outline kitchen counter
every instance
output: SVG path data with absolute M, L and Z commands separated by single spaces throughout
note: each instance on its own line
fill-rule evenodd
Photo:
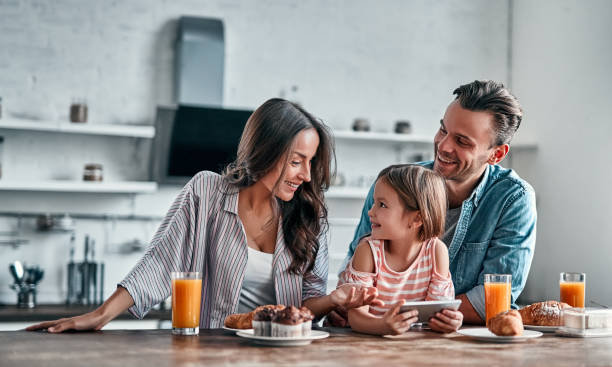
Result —
M 431 332 L 411 332 L 405 336 L 388 338 L 364 335 L 352 332 L 348 329 L 330 328 L 330 338 L 314 341 L 311 345 L 296 347 L 266 347 L 258 346 L 225 330 L 202 330 L 199 336 L 173 336 L 169 330 L 108 331 L 69 333 L 54 335 L 43 332 L 0 332 L 0 365 L 33 367 L 45 365 L 78 366 L 86 365 L 105 366 L 209 366 L 213 365 L 238 366 L 382 366 L 400 365 L 439 366 L 458 365 L 481 366 L 539 366 L 543 365 L 566 366 L 612 365 L 612 338 L 565 338 L 546 334 L 542 337 L 515 344 L 499 344 L 478 342 L 458 334 L 441 335 Z
M 30 309 L 18 308 L 15 306 L 4 305 L 0 306 L 0 322 L 12 322 L 17 321 L 32 322 L 52 320 L 61 318 L 74 316 L 89 312 L 95 309 L 95 306 L 81 306 L 77 305 L 69 306 L 61 304 L 57 305 L 38 305 L 37 307 Z M 166 320 L 171 320 L 171 315 L 170 311 L 151 310 L 145 317 L 145 319 Z M 138 320 L 126 311 L 115 319 L 122 320 Z

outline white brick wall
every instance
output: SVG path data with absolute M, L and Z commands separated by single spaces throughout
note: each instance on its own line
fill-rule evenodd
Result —
M 479 78 L 507 79 L 507 1 L 500 1 L 338 1 L 185 1 L 142 0 L 120 1 L 20 1 L 0 0 L 0 95 L 3 99 L 3 115 L 66 120 L 72 97 L 87 97 L 91 123 L 152 123 L 156 104 L 173 102 L 173 44 L 179 15 L 222 17 L 226 29 L 225 105 L 253 108 L 272 96 L 283 96 L 297 101 L 336 128 L 348 128 L 355 117 L 369 117 L 375 130 L 390 130 L 396 119 L 411 119 L 415 133 L 432 135 L 456 85 Z M 148 144 L 133 147 L 133 140 L 121 138 L 52 136 L 47 133 L 0 133 L 6 136 L 4 178 L 50 178 L 58 173 L 79 177 L 84 161 L 103 161 L 107 177 L 118 179 L 147 179 Z M 0 210 L 83 211 L 113 210 L 122 213 L 136 212 L 163 215 L 175 191 L 170 188 L 163 194 L 137 196 L 133 201 L 129 196 L 31 195 L 0 192 Z M 0 267 L 17 258 L 42 265 L 46 270 L 39 301 L 56 302 L 63 300 L 64 268 L 68 252 L 66 236 L 39 234 L 26 230 L 33 243 L 18 248 L 0 247 Z M 359 175 L 371 176 L 398 158 L 390 147 L 378 147 L 376 153 L 354 158 L 354 148 L 339 146 L 338 151 L 339 169 L 355 181 Z M 146 242 L 151 234 L 143 223 L 128 223 L 108 241 L 104 239 L 105 222 L 89 221 L 78 226 L 79 245 L 87 232 L 112 249 L 113 243 L 137 237 Z M 109 263 L 107 284 L 109 292 L 135 260 L 98 252 Z M 360 202 L 331 201 L 331 215 L 359 216 Z M 7 271 L 0 271 L 0 302 L 14 302 Z M 332 246 L 342 252 L 352 231 L 343 228 L 335 233 Z M 13 219 L 0 218 L 0 229 L 15 227 Z

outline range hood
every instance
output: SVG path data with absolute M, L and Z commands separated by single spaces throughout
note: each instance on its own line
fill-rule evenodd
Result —
M 186 16 L 182 16 L 179 20 L 176 45 L 175 80 L 176 99 L 178 105 L 202 105 L 218 107 L 223 106 L 224 50 L 224 29 L 223 22 L 219 19 Z

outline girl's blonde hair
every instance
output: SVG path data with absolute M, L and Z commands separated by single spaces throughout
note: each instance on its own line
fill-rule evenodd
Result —
M 408 164 L 403 164 L 399 165 L 392 165 L 382 170 L 378 176 L 377 181 L 382 180 L 394 189 L 408 210 L 419 210 L 423 224 L 420 229 L 418 235 L 419 240 L 424 241 L 442 235 L 444 231 L 445 221 L 447 206 L 447 193 L 444 179 L 437 173 L 420 165 Z

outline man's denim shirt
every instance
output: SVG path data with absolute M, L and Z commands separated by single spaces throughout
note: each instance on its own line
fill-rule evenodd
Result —
M 479 184 L 472 193 L 462 204 L 461 212 L 452 241 L 449 247 L 450 269 L 456 293 L 461 294 L 465 293 L 471 303 L 484 321 L 485 317 L 484 286 L 484 274 L 512 274 L 512 306 L 516 308 L 515 301 L 522 291 L 526 282 L 534 252 L 536 237 L 536 203 L 534 189 L 512 170 L 495 165 L 488 165 Z M 364 203 L 360 221 L 349 249 L 345 264 L 350 260 L 361 238 L 371 232 L 371 223 L 367 213 L 373 204 L 373 184 Z M 430 169 L 434 168 L 432 160 L 420 164 Z

